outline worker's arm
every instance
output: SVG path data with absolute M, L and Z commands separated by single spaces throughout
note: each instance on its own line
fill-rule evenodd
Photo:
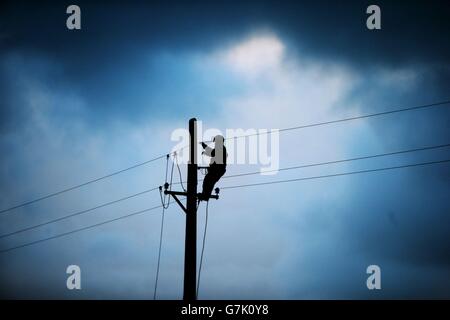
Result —
M 212 153 L 213 149 L 207 146 L 207 144 L 203 142 L 200 142 L 200 143 L 204 149 L 205 150 L 201 153 L 211 157 L 212 155 Z
M 207 146 L 204 148 L 204 152 L 203 153 L 208 156 L 211 157 L 212 157 L 212 153 L 213 149 Z

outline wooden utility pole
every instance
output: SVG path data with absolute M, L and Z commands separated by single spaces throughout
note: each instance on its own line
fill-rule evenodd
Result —
M 197 256 L 196 252 L 197 246 L 197 201 L 198 197 L 197 190 L 197 177 L 198 173 L 197 150 L 197 131 L 196 118 L 189 119 L 189 132 L 190 136 L 189 149 L 189 160 L 187 172 L 187 192 L 182 192 L 167 190 L 168 184 L 166 183 L 164 193 L 172 196 L 186 214 L 185 245 L 184 285 L 183 299 L 187 301 L 192 301 L 196 300 L 196 274 L 197 270 L 196 265 Z M 182 203 L 177 196 L 186 196 L 186 208 Z M 209 198 L 218 199 L 218 190 L 216 187 L 216 195 L 210 195 Z
M 196 244 L 197 226 L 197 169 L 198 165 L 197 158 L 197 133 L 196 118 L 189 119 L 190 149 L 190 154 L 187 172 L 187 191 L 186 214 L 185 249 L 184 289 L 183 300 L 196 300 L 196 260 L 197 256 L 196 252 L 197 242 Z

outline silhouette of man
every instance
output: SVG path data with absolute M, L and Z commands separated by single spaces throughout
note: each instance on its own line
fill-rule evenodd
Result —
M 207 144 L 203 142 L 200 143 L 205 150 L 201 153 L 211 157 L 209 168 L 207 169 L 207 173 L 203 181 L 203 188 L 202 192 L 199 196 L 199 200 L 208 201 L 214 187 L 217 181 L 225 174 L 226 170 L 226 165 L 227 153 L 226 149 L 224 145 L 224 136 L 218 135 L 214 137 L 213 141 L 215 144 L 215 148 L 213 149 L 207 146 Z

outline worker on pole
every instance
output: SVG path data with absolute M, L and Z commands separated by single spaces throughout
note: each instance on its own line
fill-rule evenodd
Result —
M 203 142 L 200 143 L 205 150 L 201 153 L 207 156 L 211 157 L 210 164 L 207 169 L 207 173 L 203 181 L 203 189 L 201 194 L 199 194 L 199 200 L 208 201 L 214 187 L 217 181 L 225 174 L 226 170 L 227 151 L 224 145 L 224 136 L 218 135 L 214 137 L 213 141 L 215 145 L 214 149 L 213 149 Z

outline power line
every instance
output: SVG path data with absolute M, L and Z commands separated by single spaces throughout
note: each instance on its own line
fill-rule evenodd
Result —
M 428 165 L 445 163 L 450 162 L 450 159 L 427 162 L 411 164 L 398 166 L 386 167 L 381 168 L 371 169 L 341 173 L 325 175 L 306 177 L 291 179 L 257 183 L 247 184 L 231 186 L 221 187 L 222 190 L 256 186 L 276 184 L 294 182 L 298 181 L 311 180 L 325 178 L 335 177 L 349 175 L 366 173 L 383 171 L 390 170 Z
M 332 124 L 367 118 L 380 116 L 397 113 L 416 110 L 428 108 L 445 105 L 450 103 L 450 100 L 447 100 L 434 103 L 421 105 L 410 107 L 398 109 L 391 110 L 363 115 L 333 120 L 302 125 L 285 128 L 273 130 L 273 131 L 260 132 L 251 134 L 232 137 L 226 138 L 226 140 L 244 138 L 246 137 L 257 136 L 264 134 L 270 134 L 274 132 L 282 132 L 301 129 Z
M 163 204 L 162 208 L 162 212 L 161 225 L 160 231 L 159 246 L 157 263 L 156 276 L 155 280 L 154 293 L 153 299 L 156 300 L 157 287 L 158 283 L 160 266 L 161 253 L 162 249 L 163 234 L 164 228 L 165 209 L 166 209 Z
M 388 167 L 364 170 L 343 173 L 306 177 L 293 179 L 273 181 L 267 182 L 248 184 L 223 187 L 222 186 L 222 190 L 248 187 L 266 185 L 285 183 L 299 181 L 326 178 L 349 175 L 383 171 L 414 167 L 436 164 L 446 163 L 450 162 L 450 159 L 446 159 L 444 160 L 418 163 L 405 165 Z M 123 216 L 92 225 L 53 236 L 17 246 L 2 250 L 0 250 L 0 253 L 2 253 L 10 251 L 42 242 L 61 237 L 81 231 L 103 225 L 112 222 L 123 219 L 162 207 L 161 205 L 136 212 Z
M 415 152 L 443 148 L 450 147 L 450 144 L 443 144 L 439 145 L 429 146 L 423 147 L 396 151 L 365 156 L 336 160 L 331 161 L 308 164 L 288 167 L 283 168 L 264 171 L 265 173 L 291 170 L 303 168 L 319 166 L 347 162 L 381 157 L 402 154 Z M 260 171 L 252 171 L 254 172 L 249 172 L 223 176 L 222 179 L 259 174 L 262 172 Z
M 165 193 L 163 197 L 162 192 L 162 186 L 158 186 L 159 190 L 162 206 L 163 204 L 164 209 L 168 209 L 171 202 L 170 201 L 170 195 L 167 196 L 167 205 L 166 202 L 166 197 Z M 170 187 L 169 190 L 172 190 L 174 166 L 174 162 L 172 160 L 172 164 L 170 178 L 170 183 L 167 182 L 167 177 L 168 159 L 170 158 L 167 158 L 166 171 L 165 184 L 164 188 L 165 187 L 168 185 Z
M 375 155 L 362 156 L 350 158 L 329 161 L 323 162 L 313 163 L 295 166 L 287 167 L 276 169 L 264 171 L 265 173 L 272 172 L 285 171 L 298 169 L 319 166 L 355 161 L 381 157 L 409 153 L 428 150 L 438 149 L 443 148 L 450 147 L 450 143 L 448 144 L 444 144 L 429 146 L 421 147 L 410 149 L 406 149 L 384 153 L 375 154 Z M 224 175 L 221 179 L 231 178 L 252 175 L 261 174 L 261 170 L 257 171 L 253 171 L 229 175 Z M 173 184 L 180 184 L 180 182 L 176 182 Z M 205 179 L 200 179 L 199 182 L 203 181 Z
M 180 167 L 178 161 L 177 155 L 175 152 L 174 158 L 175 156 L 175 160 L 177 167 L 179 175 L 179 185 L 180 183 L 182 188 L 186 193 L 186 190 L 183 184 L 182 176 Z
M 288 167 L 265 171 L 268 172 L 285 171 L 303 168 L 319 166 L 340 163 L 374 158 L 395 155 L 415 152 L 436 149 L 450 147 L 450 144 L 442 144 L 440 145 L 428 146 L 417 148 L 400 150 L 391 152 L 365 156 L 322 162 Z M 0 239 L 40 227 L 86 213 L 91 211 L 129 199 L 159 189 L 156 187 L 112 201 L 84 210 L 76 212 L 72 214 L 29 227 L 5 234 L 0 235 Z M 221 178 L 229 178 L 260 174 L 260 171 L 255 171 L 249 172 L 231 175 L 227 175 Z M 173 170 L 173 164 L 172 162 L 171 183 L 172 185 Z M 180 184 L 183 182 L 175 182 L 174 184 Z M 163 204 L 165 202 L 161 200 Z
M 61 190 L 32 200 L 28 201 L 22 203 L 2 210 L 0 210 L 0 214 L 22 207 L 53 197 L 88 185 L 111 177 L 119 174 L 133 169 L 147 164 L 166 157 L 166 154 L 152 159 L 142 162 L 121 170 L 108 174 L 92 180 Z
M 207 201 L 206 204 L 205 223 L 203 238 L 202 245 L 201 255 L 199 267 L 197 283 L 196 297 L 198 297 L 198 293 L 200 284 L 201 273 L 203 261 L 204 251 L 205 247 L 206 237 L 208 222 L 208 213 L 209 201 Z
M 17 249 L 29 246 L 50 240 L 58 238 L 72 234 L 89 229 L 110 223 L 116 221 L 131 217 L 137 215 L 145 213 L 162 207 L 161 205 L 135 212 L 122 216 L 91 225 L 77 229 L 67 232 L 59 234 L 49 237 L 30 242 L 20 245 L 1 250 L 0 249 L 0 253 L 5 253 Z
M 162 249 L 163 233 L 164 229 L 165 211 L 169 206 L 169 202 L 166 207 L 165 200 L 165 194 L 163 199 L 161 186 L 160 188 L 159 186 L 159 191 L 161 199 L 162 207 L 162 214 L 160 231 L 159 246 L 158 253 L 157 266 L 155 280 L 154 290 L 154 294 L 153 299 L 156 300 L 157 289 L 159 277 L 160 263 Z M 168 166 L 169 156 L 168 154 L 166 162 L 165 183 L 167 183 L 168 171 Z M 171 175 L 170 182 L 170 189 L 172 186 L 173 174 L 174 166 L 174 162 L 172 161 Z M 170 194 L 168 200 L 170 203 Z M 176 157 L 176 152 L 175 155 Z
M 16 209 L 22 207 L 59 195 L 88 185 L 111 177 L 147 164 L 163 158 L 167 156 L 166 154 L 154 158 L 131 166 L 103 176 L 85 182 L 38 198 L 4 209 L 0 210 L 0 214 L 8 212 Z M 281 132 L 313 127 L 348 121 L 384 115 L 409 111 L 433 107 L 443 105 L 450 103 L 450 100 L 447 100 L 434 103 L 399 109 L 381 112 L 346 118 L 329 121 L 303 125 L 279 129 L 275 131 Z M 227 138 L 227 140 L 247 137 L 264 134 L 270 134 L 274 131 L 267 131 L 269 132 L 257 133 Z M 173 154 L 188 147 L 187 145 L 169 154 Z
M 5 234 L 0 235 L 0 239 L 27 231 L 47 225 L 53 223 L 57 222 L 76 216 L 89 212 L 114 204 L 145 194 L 158 189 L 158 187 L 148 189 L 141 192 L 130 195 L 122 198 L 105 203 L 97 206 L 80 211 L 61 217 L 29 227 L 18 230 Z

